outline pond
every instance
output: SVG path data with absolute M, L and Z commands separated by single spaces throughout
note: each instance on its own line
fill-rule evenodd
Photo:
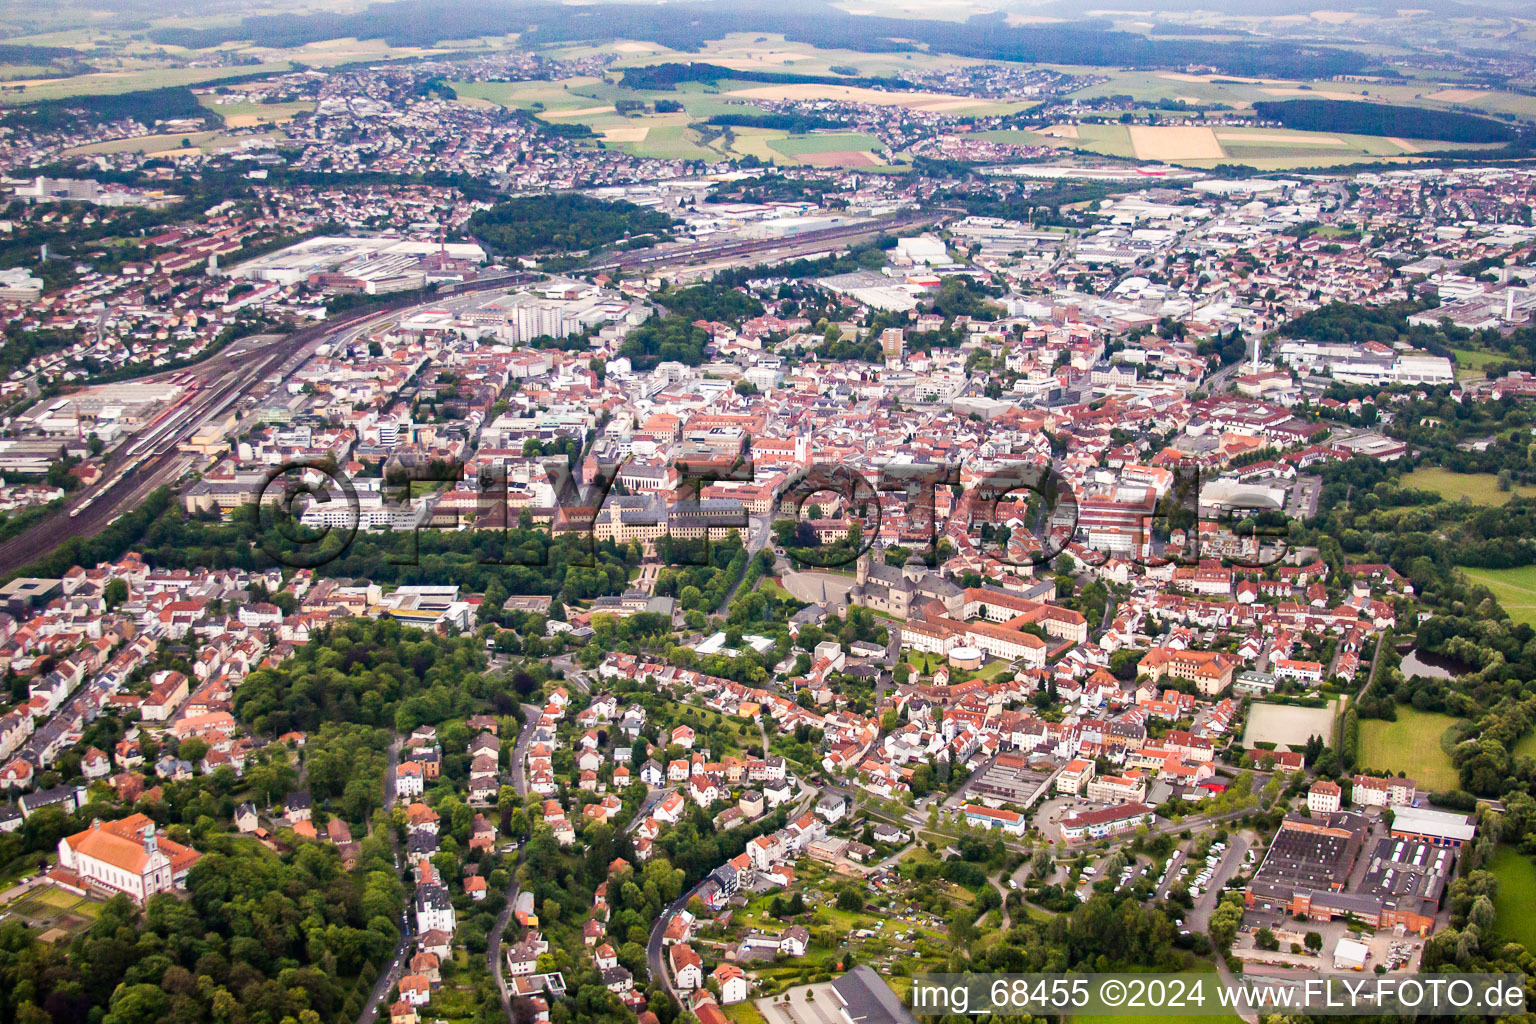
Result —
M 1449 680 L 1455 678 L 1466 671 L 1466 667 L 1455 660 L 1428 652 L 1421 652 L 1414 648 L 1401 659 L 1400 669 L 1405 678 L 1419 677 Z

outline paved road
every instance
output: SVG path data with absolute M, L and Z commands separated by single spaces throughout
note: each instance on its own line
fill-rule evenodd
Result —
M 1176 850 L 1169 862 L 1165 880 L 1155 891 L 1155 898 L 1160 901 L 1164 900 L 1172 886 L 1180 877 L 1179 872 L 1188 857 L 1186 848 L 1182 844 Z
M 542 713 L 542 709 L 531 704 L 521 704 L 524 717 L 524 727 L 519 734 L 512 755 L 511 778 L 514 789 L 519 796 L 526 796 L 527 786 L 525 770 L 526 762 L 526 753 L 535 727 Z
M 401 976 L 414 933 L 409 904 L 402 918 L 400 940 L 386 968 L 382 971 L 357 1019 L 357 1024 L 371 1024 L 376 1018 L 379 1005 Z M 399 753 L 402 743 L 401 737 L 395 734 L 389 746 L 386 771 L 384 777 L 385 796 L 383 805 L 386 812 L 392 811 L 396 803 L 395 770 L 399 762 Z M 392 828 L 389 835 L 397 872 L 401 867 L 397 836 Z
M 679 994 L 664 961 L 662 940 L 667 924 L 675 913 L 684 908 L 698 886 L 694 886 L 683 893 L 663 910 L 654 924 L 648 939 L 647 948 L 647 961 L 652 981 L 659 981 L 674 999 L 679 999 Z
M 680 997 L 664 961 L 662 939 L 668 923 L 674 914 L 685 907 L 698 886 L 697 884 L 683 893 L 675 900 L 664 908 L 653 924 L 647 943 L 647 961 L 652 980 L 660 982 L 675 1000 Z M 820 791 L 800 781 L 802 800 L 789 816 L 791 820 L 803 813 L 806 806 L 818 796 Z
M 521 864 L 521 850 L 510 872 L 510 878 L 505 895 L 505 904 L 492 929 L 486 954 L 488 967 L 498 986 L 504 1012 L 510 1020 L 512 1012 L 509 992 L 504 975 L 504 962 L 501 954 L 502 936 L 510 921 L 518 894 L 518 870 Z M 524 767 L 526 751 L 542 711 L 539 707 L 523 703 L 524 725 L 514 746 L 511 774 L 513 786 L 520 798 L 526 795 L 527 787 Z
M 770 537 L 770 530 L 773 519 L 772 515 L 748 517 L 748 532 L 746 546 L 749 559 L 765 547 Z M 725 594 L 717 610 L 717 614 L 724 614 L 728 611 L 730 603 L 735 599 L 740 588 L 745 579 L 745 572 L 743 577 Z
M 1209 920 L 1225 885 L 1243 866 L 1245 856 L 1251 844 L 1245 836 L 1229 832 L 1227 849 L 1212 878 L 1209 885 L 1196 901 L 1194 907 L 1187 916 L 1185 927 L 1192 932 L 1203 932 L 1208 930 Z
M 626 833 L 633 832 L 648 816 L 651 809 L 668 795 L 678 791 L 676 786 L 665 786 L 663 787 L 649 789 L 646 797 L 636 811 L 625 828 Z

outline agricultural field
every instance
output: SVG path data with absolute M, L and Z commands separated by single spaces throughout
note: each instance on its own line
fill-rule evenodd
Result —
M 207 131 L 144 136 L 106 141 L 78 147 L 66 151 L 68 155 L 99 153 L 140 152 L 148 156 L 175 156 L 236 145 L 243 139 L 248 140 L 262 136 L 230 136 L 218 131 Z M 273 132 L 269 137 L 280 138 L 280 133 Z
M 461 103 L 490 103 L 527 111 L 554 123 L 581 123 L 592 129 L 608 147 L 646 158 L 708 160 L 752 155 L 767 163 L 786 165 L 844 166 L 884 169 L 886 163 L 872 152 L 880 145 L 875 137 L 854 132 L 819 132 L 797 135 L 778 129 L 732 126 L 728 131 L 702 123 L 714 115 L 759 113 L 759 108 L 745 101 L 727 99 L 723 92 L 731 83 L 716 87 L 701 83 L 683 83 L 673 91 L 627 90 L 605 79 L 587 77 L 558 82 L 452 83 Z M 685 109 L 680 112 L 619 114 L 615 102 L 634 99 L 652 105 L 659 99 L 680 102 Z
M 266 125 L 279 125 L 291 120 L 298 114 L 313 112 L 315 104 L 308 102 L 280 103 L 269 104 L 245 102 L 217 103 L 218 96 L 203 94 L 198 97 L 200 104 L 221 116 L 227 128 L 245 128 Z
M 200 132 L 142 136 L 124 139 L 111 140 L 67 150 L 67 155 L 100 153 L 141 152 L 146 154 L 188 152 L 199 149 L 219 136 L 220 132 Z M 181 145 L 185 139 L 189 146 Z
M 61 78 L 19 79 L 6 82 L 7 90 L 0 93 L 0 106 L 85 95 L 105 95 L 176 86 L 193 85 L 212 80 L 239 76 L 287 72 L 291 66 L 284 61 L 250 66 L 181 68 L 167 67 L 105 72 Z M 26 87 L 18 91 L 17 86 Z
M 454 82 L 450 84 L 461 100 L 477 99 L 514 109 L 537 112 L 546 111 L 572 111 L 593 106 L 592 97 L 584 95 L 579 91 L 602 82 L 599 78 L 584 77 L 567 79 L 560 82 L 540 81 L 510 82 Z
M 1401 486 L 1438 492 L 1445 501 L 1465 500 L 1482 505 L 1502 505 L 1514 497 L 1528 497 L 1536 494 L 1536 487 L 1513 485 L 1509 491 L 1498 491 L 1496 475 L 1490 473 L 1470 474 L 1456 473 L 1442 468 L 1421 467 L 1401 478 Z
M 808 154 L 828 153 L 852 150 L 871 150 L 880 144 L 874 136 L 855 132 L 814 132 L 801 135 L 790 135 L 773 144 L 773 148 L 784 154 L 797 156 Z
M 762 85 L 743 83 L 737 87 L 727 89 L 727 95 L 752 100 L 775 101 L 811 101 L 828 100 L 864 103 L 883 106 L 899 106 L 914 110 L 947 113 L 988 115 L 1011 113 L 1033 106 L 1033 102 L 991 100 L 937 92 L 891 91 L 830 83 L 797 83 Z
M 1130 94 L 1137 102 L 1151 106 L 1161 101 L 1183 102 L 1192 105 L 1224 104 L 1238 111 L 1249 109 L 1254 102 L 1281 99 L 1309 98 L 1359 101 L 1374 100 L 1445 110 L 1460 109 L 1493 114 L 1506 113 L 1527 119 L 1536 119 L 1536 97 L 1510 92 L 1473 88 L 1447 88 L 1443 82 L 1422 81 L 1405 83 L 1311 81 L 1243 78 L 1223 75 L 1200 75 L 1161 71 L 1110 71 L 1107 82 L 1087 87 L 1071 95 L 1086 99 Z M 1086 72 L 1092 69 L 1061 67 L 1068 72 Z
M 820 166 L 864 167 L 884 163 L 873 151 L 881 145 L 875 137 L 860 133 L 838 132 L 819 132 L 800 135 L 784 135 L 766 143 L 775 153 L 793 158 L 795 162 Z
M 1360 719 L 1359 765 L 1363 768 L 1405 773 L 1416 781 L 1421 790 L 1446 791 L 1459 787 L 1458 774 L 1440 743 L 1441 736 L 1459 720 L 1448 715 L 1419 711 L 1407 706 L 1398 706 L 1396 721 L 1389 722 L 1377 719 Z
M 1510 569 L 1489 569 L 1462 567 L 1460 571 L 1471 581 L 1488 587 L 1513 622 L 1536 626 L 1536 566 L 1524 566 Z
M 1495 928 L 1502 937 L 1522 943 L 1529 948 L 1536 947 L 1536 916 L 1529 912 L 1536 899 L 1536 866 L 1531 859 L 1512 847 L 1500 846 L 1487 867 L 1497 878 L 1499 885 L 1493 901 L 1497 915 Z
M 1045 144 L 1114 156 L 1203 168 L 1238 163 L 1265 170 L 1337 165 L 1368 161 L 1409 161 L 1425 149 L 1478 148 L 1476 144 L 1459 144 L 1420 140 L 1407 140 L 1340 133 L 1313 132 L 1276 128 L 1254 129 L 1234 126 L 1082 124 L 1074 126 L 1057 126 L 1033 135 L 1026 143 Z M 996 141 L 1026 141 L 1000 138 Z
M 722 39 L 707 42 L 697 51 L 676 51 L 648 41 L 621 40 L 602 44 L 556 48 L 546 51 L 549 56 L 571 59 L 605 53 L 616 54 L 615 68 L 669 62 L 701 62 L 739 69 L 791 71 L 802 74 L 830 75 L 834 66 L 855 68 L 858 76 L 895 77 L 918 70 L 986 64 L 985 60 L 921 52 L 872 53 L 839 49 L 819 49 L 808 43 L 788 41 L 780 34 L 734 33 Z M 940 17 L 930 12 L 923 17 Z
M 30 928 L 40 931 L 42 940 L 48 942 L 70 939 L 87 929 L 100 913 L 102 902 L 90 897 L 78 896 L 61 888 L 48 884 L 35 887 L 3 907 L 6 915 L 24 921 Z

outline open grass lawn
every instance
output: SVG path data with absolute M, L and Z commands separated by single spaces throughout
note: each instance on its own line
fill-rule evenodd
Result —
M 512 82 L 452 82 L 451 86 L 459 97 L 483 100 L 514 109 L 551 111 L 583 109 L 599 105 L 589 97 L 578 94 L 576 90 L 602 81 L 596 78 L 586 77 L 565 80 L 560 82 L 540 81 Z
M 939 656 L 909 648 L 903 659 L 916 670 L 926 675 L 930 675 L 940 667 L 946 664 L 946 659 Z
M 1514 756 L 1527 756 L 1536 757 L 1536 730 L 1531 730 L 1519 738 L 1511 752 Z
M 1523 944 L 1528 948 L 1536 948 L 1536 916 L 1530 912 L 1536 901 L 1536 863 L 1512 847 L 1501 845 L 1487 867 L 1497 876 L 1499 886 L 1494 902 L 1497 915 L 1496 927 L 1500 935 Z
M 683 124 L 659 124 L 649 128 L 644 138 L 639 140 L 609 142 L 608 147 L 626 151 L 640 157 L 659 159 L 714 160 L 720 157 L 719 152 L 700 143 L 697 133 Z
M 722 1009 L 728 1019 L 736 1024 L 767 1024 L 766 1019 L 756 1006 L 754 1000 L 749 1000 L 742 1002 L 723 1006 Z
M 1447 715 L 1415 711 L 1412 707 L 1399 706 L 1395 723 L 1375 719 L 1360 719 L 1360 763 L 1362 767 L 1406 773 L 1420 788 L 1441 792 L 1459 788 L 1458 776 L 1449 757 L 1440 746 L 1440 739 L 1444 732 L 1459 720 Z
M 49 886 L 35 889 L 29 894 L 31 898 L 46 906 L 61 910 L 70 910 L 82 902 L 82 898 L 63 889 Z
M 769 577 L 763 577 L 758 584 L 758 590 L 779 600 L 794 600 L 793 596 L 782 586 Z
M 878 147 L 878 141 L 872 136 L 861 133 L 839 132 L 817 133 L 790 135 L 769 144 L 774 150 L 790 155 L 852 151 L 871 151 Z
M 1514 622 L 1536 625 L 1536 566 L 1524 566 L 1510 569 L 1487 569 L 1462 567 L 1460 571 L 1471 581 L 1487 586 Z
M 1498 352 L 1480 349 L 1452 348 L 1455 358 L 1457 377 L 1465 376 L 1482 377 L 1487 366 L 1508 359 L 1507 355 Z
M 1513 485 L 1509 491 L 1498 491 L 1496 474 L 1488 473 L 1463 474 L 1435 467 L 1421 467 L 1401 478 L 1401 486 L 1435 491 L 1448 501 L 1467 500 L 1476 504 L 1497 505 L 1504 504 L 1514 496 L 1528 497 L 1536 494 L 1536 487 Z

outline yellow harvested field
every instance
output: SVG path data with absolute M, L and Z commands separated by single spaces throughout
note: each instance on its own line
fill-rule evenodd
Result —
M 1482 90 L 1447 88 L 1428 94 L 1424 98 L 1446 102 L 1465 102 L 1487 97 L 1488 93 Z
M 645 125 L 610 128 L 603 130 L 603 138 L 605 142 L 626 143 L 640 142 L 645 140 L 649 131 L 649 126 Z
M 1258 132 L 1220 131 L 1216 133 L 1218 140 L 1242 143 L 1259 143 L 1275 145 L 1334 145 L 1343 146 L 1349 144 L 1344 140 L 1334 137 L 1310 134 L 1303 136 L 1297 136 Z
M 1348 101 L 1361 99 L 1362 94 L 1327 90 L 1288 88 L 1264 88 L 1260 90 L 1268 95 L 1281 97 L 1314 98 Z
M 795 83 L 734 90 L 726 95 L 744 98 L 787 102 L 826 100 L 906 107 L 914 110 L 943 111 L 973 106 L 988 101 L 950 94 L 882 91 L 869 88 L 815 83 Z
M 1398 146 L 1406 153 L 1416 153 L 1421 152 L 1419 146 L 1415 143 L 1405 139 L 1397 137 L 1388 137 L 1388 141 Z
M 593 115 L 614 112 L 615 108 L 611 105 L 601 105 L 575 109 L 568 109 L 544 112 L 541 116 L 546 119 L 555 118 L 572 117 Z
M 1327 24 L 1343 24 L 1354 20 L 1358 15 L 1354 12 L 1324 10 L 1311 12 L 1310 17 L 1315 20 Z
M 618 52 L 631 53 L 648 53 L 657 52 L 664 48 L 653 44 L 634 41 L 626 41 L 614 44 L 613 49 Z
M 748 70 L 767 65 L 780 66 L 809 58 L 811 54 L 799 51 L 773 50 L 769 49 L 758 50 L 748 49 L 740 55 L 712 58 L 711 63 L 740 70 Z
M 151 159 L 168 158 L 172 159 L 198 155 L 203 152 L 202 147 L 194 146 L 188 148 L 180 148 L 161 150 L 144 153 L 145 159 Z
M 1043 24 L 1055 24 L 1062 23 L 1066 19 L 1037 15 L 1009 14 L 1005 15 L 1005 24 L 1012 26 Z
M 1075 139 L 1079 138 L 1078 125 L 1058 124 L 1049 126 L 1040 130 L 1038 134 L 1058 138 Z
M 1132 125 L 1128 129 L 1135 155 L 1139 160 L 1174 161 L 1200 159 L 1222 159 L 1225 153 L 1211 128 L 1199 126 L 1154 126 Z

